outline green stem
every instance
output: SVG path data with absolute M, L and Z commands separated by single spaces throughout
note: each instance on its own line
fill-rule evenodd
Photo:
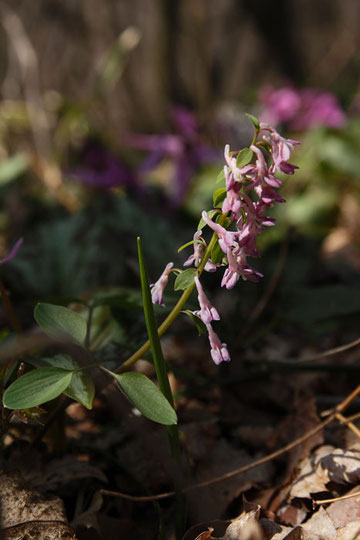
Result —
M 193 282 L 183 293 L 171 312 L 158 328 L 158 335 L 161 337 L 176 319 L 183 309 L 195 286 Z M 145 355 L 150 350 L 150 341 L 148 340 L 114 372 L 117 373 L 122 373 L 129 370 L 129 369 L 134 363 Z M 198 275 L 200 276 L 203 271 L 206 264 L 210 257 L 213 248 L 217 240 L 217 235 L 214 233 L 208 245 L 201 262 L 198 267 Z M 218 222 L 221 226 L 224 222 L 227 214 L 221 214 Z
M 167 399 L 174 409 L 174 401 L 169 381 L 166 363 L 164 358 L 156 324 L 145 262 L 140 239 L 138 237 L 138 253 L 145 320 L 151 346 L 153 361 L 159 386 L 162 393 Z M 167 427 L 171 453 L 177 466 L 174 472 L 174 480 L 176 495 L 176 539 L 181 540 L 184 532 L 186 517 L 186 509 L 185 500 L 182 491 L 183 481 L 181 449 L 179 433 L 177 425 L 171 425 Z

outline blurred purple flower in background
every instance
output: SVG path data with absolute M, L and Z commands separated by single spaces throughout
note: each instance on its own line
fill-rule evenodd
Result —
M 99 143 L 94 141 L 90 141 L 85 146 L 82 152 L 79 160 L 81 164 L 80 166 L 71 170 L 70 175 L 74 178 L 82 183 L 92 187 L 106 190 L 114 187 L 121 186 L 132 188 L 136 187 L 136 183 L 135 178 L 127 166 Z
M 19 249 L 23 242 L 23 238 L 21 236 L 16 242 L 9 252 L 4 258 L 0 259 L 0 265 L 1 265 L 8 262 L 13 259 L 16 255 Z
M 174 173 L 173 184 L 174 190 L 171 201 L 174 206 L 180 205 L 187 193 L 192 177 L 199 166 L 218 160 L 220 154 L 209 145 L 203 143 L 199 134 L 199 126 L 194 114 L 182 107 L 173 107 L 171 113 L 172 120 L 176 134 L 153 135 L 137 134 L 128 134 L 125 141 L 128 145 L 148 153 L 148 155 L 137 170 L 137 174 L 140 178 L 154 169 L 166 158 L 170 159 L 174 165 Z
M 309 88 L 298 90 L 291 86 L 275 89 L 271 86 L 264 86 L 260 92 L 260 102 L 263 107 L 263 112 L 261 115 L 261 121 L 274 125 L 285 124 L 290 130 L 301 131 L 321 126 L 333 128 L 342 128 L 346 123 L 346 117 L 335 96 L 329 92 L 323 91 L 319 89 Z

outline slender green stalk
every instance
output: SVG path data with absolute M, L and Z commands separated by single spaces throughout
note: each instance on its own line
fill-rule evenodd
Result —
M 157 332 L 159 336 L 163 335 L 176 319 L 183 309 L 195 286 L 193 282 L 183 293 L 171 312 L 159 327 L 158 326 Z M 127 371 L 134 363 L 145 355 L 150 350 L 150 340 L 148 340 L 114 372 L 117 373 L 121 373 Z M 209 244 L 208 245 L 198 269 L 198 275 L 200 276 L 203 271 L 206 264 L 210 257 L 213 248 L 217 240 L 217 235 L 214 233 Z M 219 224 L 223 224 L 227 215 L 222 213 L 219 220 Z
M 140 238 L 137 238 L 138 252 L 143 300 L 144 312 L 148 334 L 152 352 L 153 360 L 160 389 L 171 405 L 174 407 L 174 402 L 168 376 L 166 363 L 163 354 L 155 318 L 145 263 Z M 167 427 L 171 452 L 177 466 L 175 474 L 176 508 L 176 536 L 178 540 L 182 538 L 184 531 L 186 516 L 185 500 L 182 491 L 182 465 L 180 441 L 178 428 L 175 424 Z

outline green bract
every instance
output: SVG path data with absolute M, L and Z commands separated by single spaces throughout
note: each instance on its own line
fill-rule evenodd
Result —
M 259 121 L 256 117 L 250 114 L 246 113 L 245 114 L 245 115 L 253 124 L 256 129 L 257 130 L 258 130 L 260 126 Z
M 213 197 L 213 206 L 216 207 L 218 206 L 222 203 L 226 196 L 227 191 L 225 187 L 223 188 L 219 188 L 214 192 Z
M 176 278 L 175 282 L 174 283 L 174 290 L 184 290 L 188 288 L 189 286 L 193 284 L 196 273 L 196 268 L 191 268 L 181 272 Z
M 195 315 L 190 311 L 188 310 L 184 310 L 186 311 L 181 312 L 187 315 L 195 325 L 198 331 L 199 336 L 203 334 L 206 334 L 207 332 L 206 326 L 200 318 Z
M 238 154 L 236 160 L 236 164 L 238 168 L 240 168 L 248 164 L 249 164 L 253 157 L 253 151 L 248 148 L 243 148 Z

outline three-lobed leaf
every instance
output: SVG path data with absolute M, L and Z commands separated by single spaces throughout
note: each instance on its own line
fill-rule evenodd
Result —
M 142 374 L 133 372 L 127 372 L 123 374 L 111 374 L 116 378 L 119 388 L 129 400 L 140 412 L 144 416 L 155 422 L 166 425 L 173 425 L 177 423 L 177 416 L 174 409 L 159 389 L 149 378 Z
M 5 391 L 3 395 L 3 405 L 10 409 L 28 409 L 40 405 L 57 397 L 67 389 L 71 382 L 73 371 L 66 370 L 61 368 L 51 367 L 43 367 L 27 373 L 12 383 Z
M 61 340 L 69 340 L 83 346 L 87 331 L 87 324 L 84 318 L 78 314 L 63 306 L 45 303 L 38 303 L 35 308 L 34 313 L 35 319 L 46 335 L 54 339 Z

